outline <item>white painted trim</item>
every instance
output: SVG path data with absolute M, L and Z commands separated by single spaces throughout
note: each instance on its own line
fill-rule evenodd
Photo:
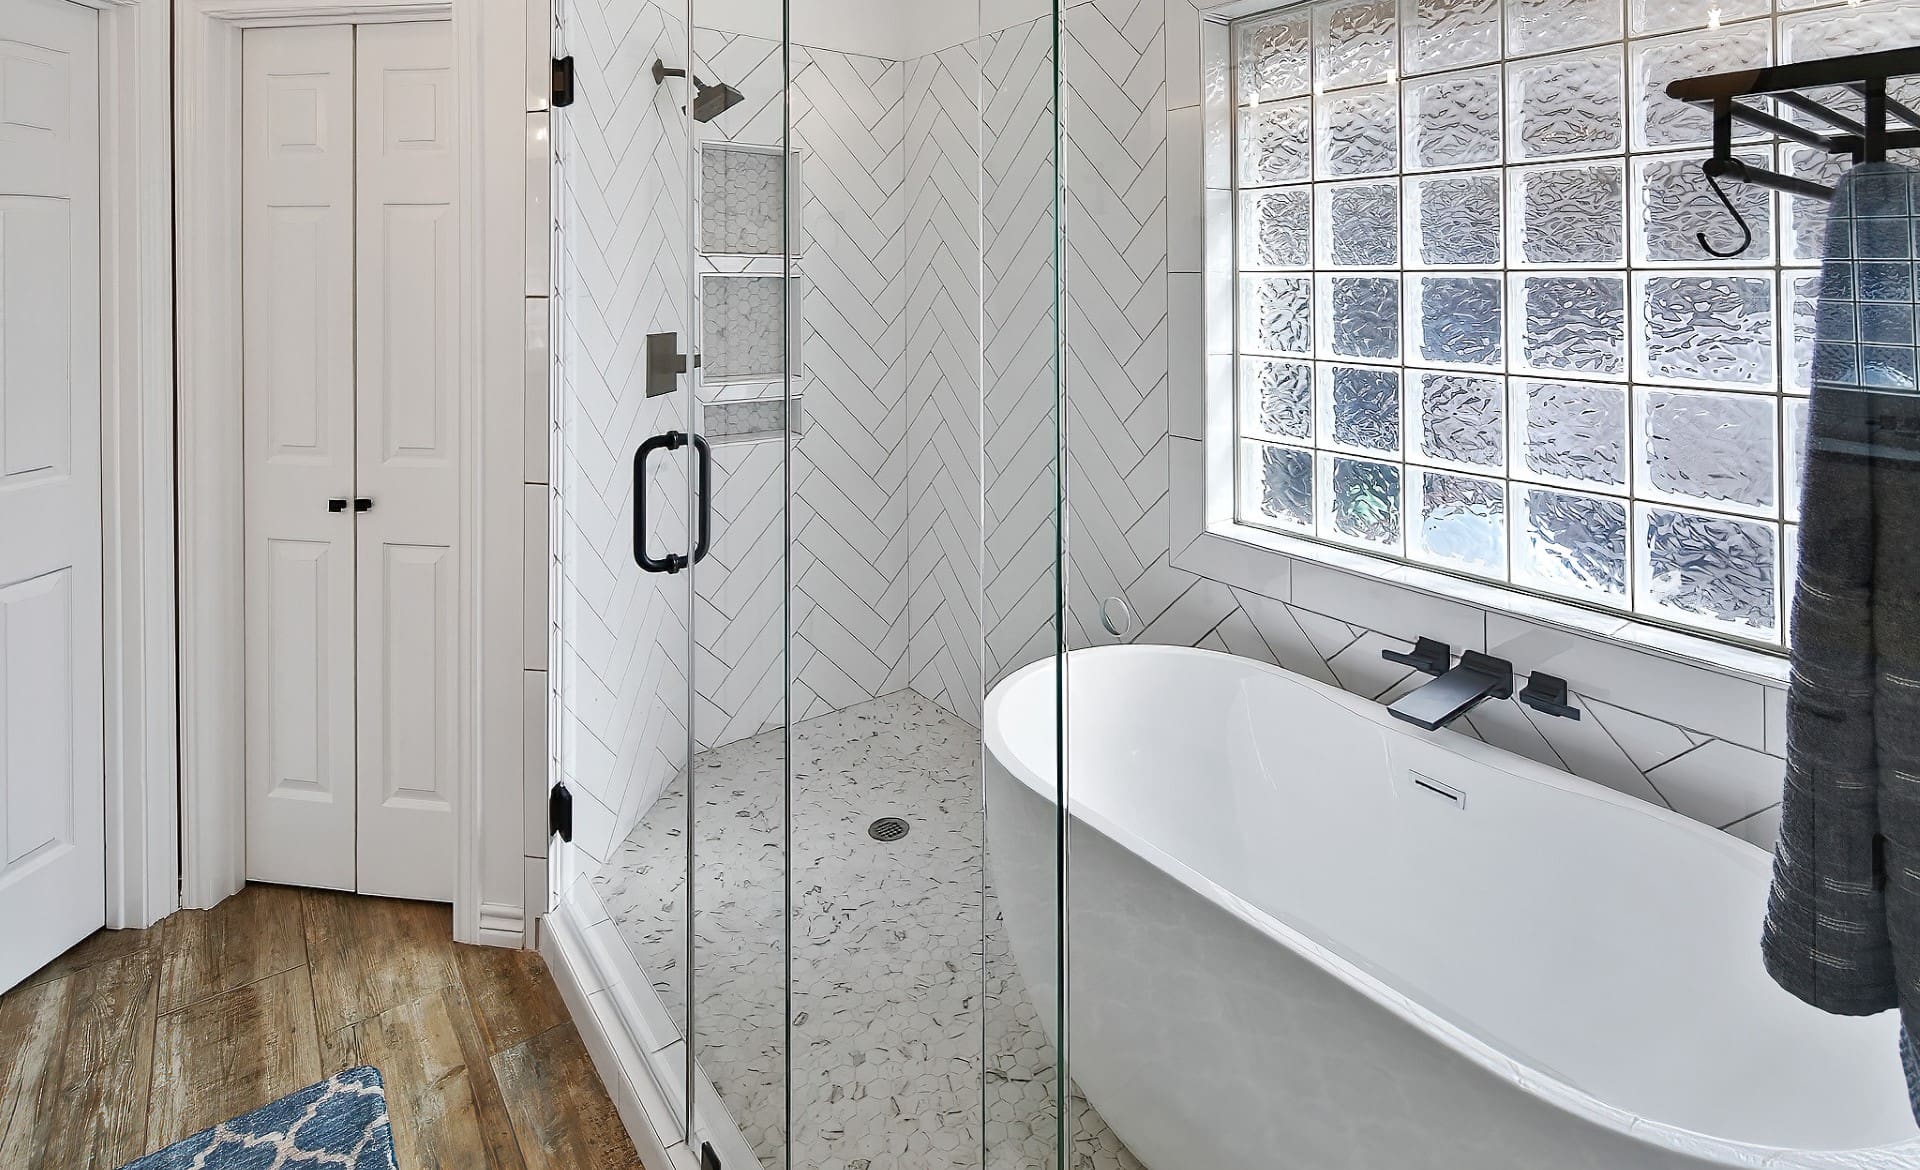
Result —
M 238 890 L 244 879 L 242 544 L 240 471 L 239 238 L 240 49 L 242 28 L 294 24 L 451 19 L 455 48 L 462 238 L 458 328 L 462 384 L 475 388 L 461 422 L 462 472 L 460 606 L 460 692 L 454 933 L 460 941 L 519 946 L 527 944 L 521 822 L 520 675 L 523 380 L 524 86 L 487 86 L 487 78 L 524 75 L 527 27 L 524 0 L 174 0 L 174 83 L 178 423 L 181 886 L 185 906 L 207 907 Z
M 462 350 L 478 407 L 462 417 L 468 436 L 463 534 L 472 555 L 463 563 L 463 656 L 468 659 L 461 745 L 469 784 L 461 817 L 454 937 L 471 943 L 495 940 L 481 928 L 480 907 L 524 903 L 526 886 L 524 869 L 523 626 L 524 590 L 525 301 L 528 120 L 525 105 L 529 0 L 454 0 L 455 56 L 462 122 L 464 254 L 473 266 L 474 311 L 462 318 Z M 531 927 L 534 908 L 523 907 L 525 925 Z
M 483 903 L 479 909 L 478 918 L 479 932 L 487 944 L 517 948 L 523 946 L 528 935 L 526 917 L 523 907 L 518 904 L 510 905 Z
M 176 718 L 173 469 L 174 390 L 171 294 L 173 262 L 167 11 L 159 0 L 96 0 L 100 60 L 101 264 L 101 421 L 103 530 L 103 666 L 107 927 L 145 928 L 172 912 L 177 903 L 177 723 Z

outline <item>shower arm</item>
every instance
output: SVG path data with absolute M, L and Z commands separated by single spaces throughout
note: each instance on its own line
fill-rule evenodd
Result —
M 674 67 L 667 67 L 662 59 L 656 59 L 652 67 L 652 75 L 656 85 L 663 83 L 668 77 L 689 78 L 698 91 L 711 88 L 696 76 L 690 74 L 689 69 Z

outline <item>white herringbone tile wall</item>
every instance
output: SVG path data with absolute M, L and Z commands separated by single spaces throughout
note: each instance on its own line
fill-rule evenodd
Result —
M 981 399 L 979 48 L 970 43 L 912 60 L 906 67 L 907 175 L 905 299 L 906 386 L 908 399 L 908 472 L 909 682 L 917 692 L 977 727 L 981 717 Z
M 1071 645 L 1091 645 L 1103 597 L 1125 597 L 1145 621 L 1179 586 L 1168 562 L 1168 413 L 1165 61 L 1162 46 L 1164 20 L 1161 0 L 1097 0 L 1067 10 L 1063 45 L 1068 316 L 1068 456 L 1070 557 L 1067 632 Z
M 1056 186 L 1051 19 L 1039 19 L 986 38 L 980 85 L 983 311 L 984 322 L 982 604 L 985 686 L 1054 650 L 1060 532 L 1055 513 L 1058 472 L 1056 257 Z
M 791 516 L 784 516 L 783 448 L 777 440 L 715 447 L 714 555 L 700 569 L 696 615 L 696 730 L 701 750 L 757 734 L 786 718 L 783 691 L 783 519 L 791 526 L 793 721 L 805 719 L 902 689 L 908 684 L 907 407 L 905 364 L 906 69 L 900 62 L 798 46 L 790 54 L 792 147 L 801 157 L 799 252 L 804 376 L 794 384 L 803 401 L 803 430 L 793 445 Z M 781 145 L 783 64 L 778 41 L 696 28 L 696 73 L 737 87 L 746 100 L 705 127 L 707 138 L 765 146 Z M 777 383 L 756 392 L 778 394 Z
M 687 30 L 672 10 L 654 0 L 566 0 L 565 18 L 577 72 L 576 103 L 554 122 L 561 177 L 558 194 L 560 308 L 555 343 L 560 375 L 561 465 L 559 472 L 560 637 L 555 672 L 561 707 L 560 771 L 575 799 L 575 843 L 596 863 L 603 863 L 686 761 L 689 596 L 688 577 L 644 574 L 632 560 L 633 452 L 645 437 L 686 425 L 687 394 L 644 397 L 644 345 L 648 332 L 688 330 L 687 236 L 690 208 L 686 119 L 672 89 L 654 86 L 646 71 L 654 59 L 683 57 Z M 685 547 L 687 482 L 684 461 L 655 458 L 648 498 L 657 515 L 655 552 Z

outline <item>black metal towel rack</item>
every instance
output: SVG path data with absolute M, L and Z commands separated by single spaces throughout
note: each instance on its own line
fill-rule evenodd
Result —
M 1736 120 L 1780 137 L 1833 154 L 1849 155 L 1855 163 L 1885 160 L 1890 149 L 1920 147 L 1920 113 L 1888 95 L 1890 80 L 1920 76 L 1920 46 L 1904 48 L 1676 80 L 1666 87 L 1669 97 L 1708 108 L 1712 113 L 1713 153 L 1701 166 L 1708 183 L 1742 231 L 1742 244 L 1726 253 L 1711 246 L 1701 232 L 1700 245 L 1711 254 L 1724 258 L 1742 253 L 1751 242 L 1751 230 L 1719 183 L 1722 178 L 1829 201 L 1834 189 L 1817 182 L 1747 164 L 1733 155 L 1733 125 Z M 1852 91 L 1862 99 L 1862 113 L 1857 119 L 1804 92 L 1835 87 Z M 1817 120 L 1829 129 L 1817 129 L 1782 117 L 1744 99 L 1767 99 Z

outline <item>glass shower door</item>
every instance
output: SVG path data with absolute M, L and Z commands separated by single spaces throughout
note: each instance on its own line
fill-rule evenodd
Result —
M 575 62 L 575 103 L 553 112 L 552 129 L 561 178 L 553 197 L 558 231 L 556 361 L 559 373 L 559 626 L 555 655 L 559 776 L 572 800 L 574 833 L 553 871 L 558 898 L 606 984 L 605 997 L 674 1117 L 653 1119 L 659 1131 L 687 1134 L 693 1115 L 687 1107 L 693 985 L 689 959 L 690 785 L 695 730 L 696 572 L 710 550 L 711 453 L 698 429 L 696 309 L 692 279 L 694 192 L 689 168 L 696 115 L 673 68 L 684 69 L 691 52 L 691 15 L 686 0 L 566 0 L 558 6 L 557 52 Z
M 689 974 L 692 985 L 688 1077 L 693 1087 L 691 1148 L 710 1148 L 724 1168 L 788 1165 L 788 768 L 791 460 L 799 423 L 800 347 L 787 323 L 800 274 L 790 244 L 789 195 L 799 164 L 785 144 L 786 32 L 779 7 L 734 12 L 722 28 L 707 21 L 708 0 L 691 0 L 690 77 L 675 81 L 691 109 L 688 167 L 695 196 L 690 268 L 700 360 L 693 381 L 694 427 L 711 453 L 709 556 L 693 567 L 691 816 L 687 828 L 691 857 Z

